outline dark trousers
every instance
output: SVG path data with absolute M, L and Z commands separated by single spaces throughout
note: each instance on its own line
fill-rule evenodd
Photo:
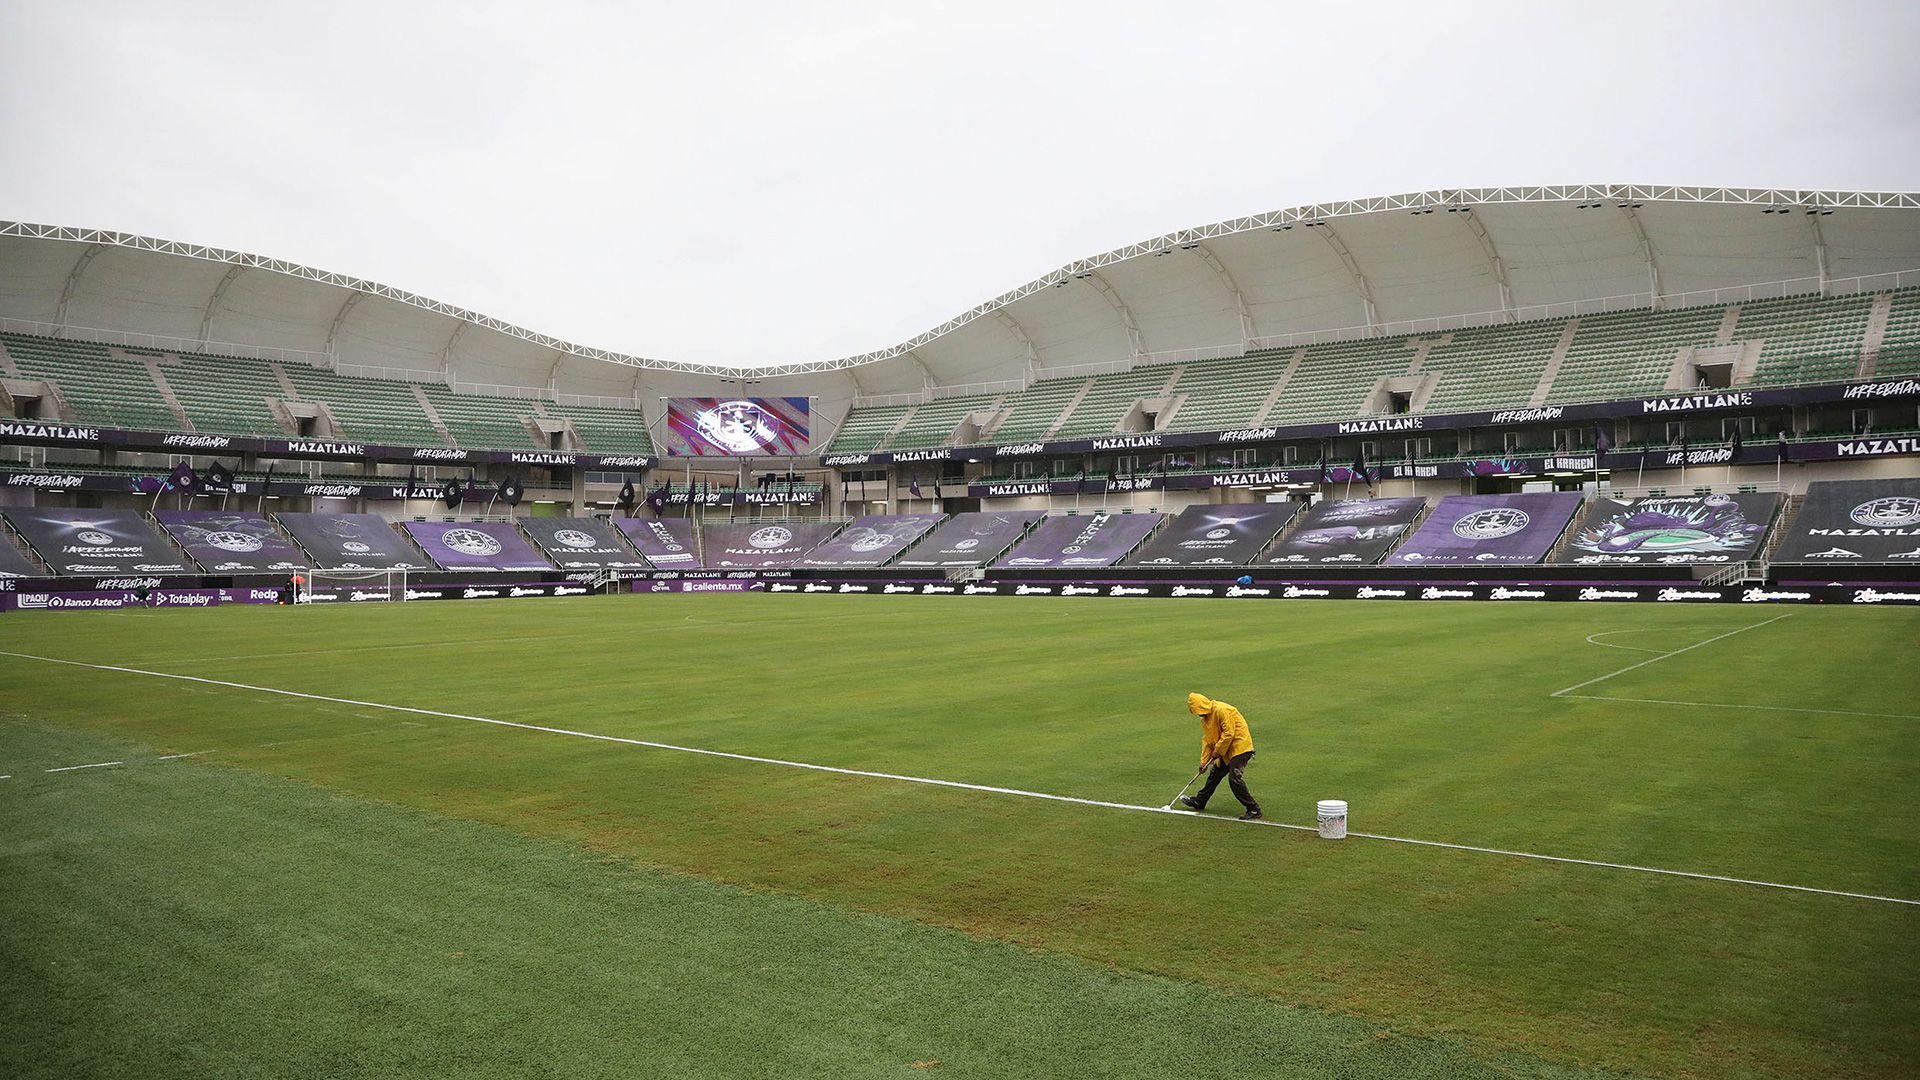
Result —
M 1203 786 L 1193 798 L 1200 807 L 1204 807 L 1217 788 L 1223 778 L 1227 779 L 1232 795 L 1249 811 L 1259 811 L 1260 807 L 1246 785 L 1244 777 L 1245 769 L 1255 755 L 1256 751 L 1249 751 L 1234 757 L 1225 763 L 1216 760 Z

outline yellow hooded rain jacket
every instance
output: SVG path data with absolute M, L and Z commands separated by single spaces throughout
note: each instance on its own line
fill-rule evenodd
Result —
M 1187 698 L 1189 711 L 1202 718 L 1203 732 L 1202 763 L 1212 760 L 1224 763 L 1241 754 L 1252 751 L 1254 747 L 1249 728 L 1242 714 L 1231 704 L 1211 699 L 1199 693 L 1190 693 Z

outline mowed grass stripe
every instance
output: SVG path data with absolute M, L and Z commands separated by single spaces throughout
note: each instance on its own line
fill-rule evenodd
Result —
M 194 612 L 132 624 L 97 617 L 0 622 L 0 636 L 32 624 L 35 650 L 107 662 L 375 641 L 524 635 L 524 646 L 479 646 L 430 665 L 261 660 L 205 673 L 278 685 L 718 748 L 1137 802 L 1166 799 L 1190 771 L 1198 740 L 1180 705 L 1186 689 L 1208 689 L 1248 711 L 1262 750 L 1251 779 L 1269 809 L 1304 818 L 1316 797 L 1349 797 L 1358 829 L 1825 883 L 1885 895 L 1916 895 L 1912 723 L 1547 700 L 1552 690 L 1620 668 L 1626 655 L 1585 642 L 1596 631 L 1685 626 L 1645 638 L 1665 651 L 1756 621 L 1751 609 L 1673 612 L 1645 607 L 923 600 L 811 597 L 639 599 L 303 612 Z M 1438 854 L 1431 860 L 1254 828 L 1170 829 L 1155 815 L 1060 813 L 1061 808 L 671 755 L 607 752 L 608 747 L 456 723 L 356 740 L 322 738 L 367 727 L 348 710 L 211 689 L 162 694 L 97 671 L 30 674 L 0 661 L 0 695 L 64 722 L 124 730 L 167 750 L 221 749 L 218 759 L 590 847 L 707 877 L 895 915 L 1421 1030 L 1657 1073 L 1899 1075 L 1915 1030 L 1917 925 L 1910 912 L 1826 898 L 1727 889 Z M 1706 671 L 1744 671 L 1744 699 L 1860 705 L 1913 692 L 1912 613 L 1812 611 L 1629 675 L 1662 697 Z M 823 620 L 768 639 L 723 626 L 657 635 L 636 630 L 680 621 L 791 621 L 812 612 Z M 575 638 L 543 645 L 541 637 L 605 628 L 608 649 L 586 656 Z M 315 739 L 267 751 L 258 742 Z
M 1223 823 L 1229 819 L 1166 806 L 1149 806 L 933 778 L 840 767 L 722 751 L 414 707 L 321 696 L 202 677 L 117 666 L 90 664 L 2 651 L 0 656 L 87 668 L 124 675 L 175 680 L 251 693 L 268 694 L 380 710 L 385 710 L 657 750 L 854 777 L 1032 799 L 1102 809 L 1167 814 L 1183 820 Z M 1346 837 L 1611 870 L 1653 874 L 1742 886 L 1767 888 L 1877 902 L 1920 906 L 1920 899 L 1889 897 L 1810 886 L 1533 852 L 1522 852 L 1438 840 L 1401 837 L 1354 831 Z M 1265 819 L 1235 823 L 1245 827 L 1276 828 L 1312 831 L 1315 827 Z M 45 770 L 52 773 L 124 764 L 115 761 Z M 346 733 L 340 738 L 355 738 L 379 732 Z M 260 744 L 264 747 L 286 746 L 290 740 Z
M 180 762 L 9 792 L 0 855 L 9 888 L 0 892 L 0 1072 L 10 1077 L 395 1075 L 464 1077 L 813 1076 L 962 1076 L 1528 1077 L 1597 1080 L 1604 1075 L 1505 1053 L 1482 1059 L 1458 1041 L 1408 1037 L 1383 1028 L 1167 979 L 1123 974 L 927 926 L 650 871 L 505 831 L 357 800 L 239 770 Z M 117 741 L 14 721 L 3 727 L 7 746 L 67 756 L 135 755 Z

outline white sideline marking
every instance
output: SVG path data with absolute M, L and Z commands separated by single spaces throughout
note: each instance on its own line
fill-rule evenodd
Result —
M 1241 824 L 1237 819 L 1199 814 L 1158 805 L 1141 805 L 939 779 L 846 768 L 720 751 L 423 708 L 354 700 L 186 675 L 1 651 L 0 655 L 49 663 L 211 685 L 240 690 L 444 718 L 697 755 L 831 773 L 1138 812 L 1165 814 Z M 1920 907 L 1920 900 L 1876 895 L 1693 872 L 1366 833 L 1352 832 L 1348 836 L 1411 845 L 1499 855 L 1531 860 L 1596 867 Z M 1311 826 L 1261 820 L 1249 824 L 1307 832 L 1318 831 Z
M 1598 695 L 1564 694 L 1565 699 L 1574 699 L 1704 707 L 1747 709 L 1866 717 L 1920 720 L 1920 715 L 1906 714 L 1892 714 L 1847 710 L 1788 707 L 1758 704 L 1685 701 L 1666 699 L 1647 699 Z
M 201 751 L 173 754 L 160 756 L 155 760 L 162 761 L 175 760 L 215 753 L 219 751 L 210 749 Z
M 1637 669 L 1690 651 L 1749 630 L 1755 629 L 1789 617 L 1794 613 L 1788 612 L 1763 621 L 1735 629 L 1685 647 L 1664 653 L 1603 675 L 1554 692 L 1548 696 L 1558 698 L 1580 689 L 1618 676 Z
M 79 770 L 124 765 L 123 761 L 110 761 L 65 767 L 45 769 L 46 773 L 56 773 Z

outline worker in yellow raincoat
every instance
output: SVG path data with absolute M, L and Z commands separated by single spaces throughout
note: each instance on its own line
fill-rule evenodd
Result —
M 1202 811 L 1224 777 L 1234 796 L 1245 808 L 1240 820 L 1259 820 L 1263 815 L 1258 802 L 1247 788 L 1244 777 L 1245 768 L 1254 756 L 1254 746 L 1248 726 L 1242 714 L 1231 704 L 1211 699 L 1199 693 L 1189 693 L 1187 701 L 1189 712 L 1201 718 L 1202 728 L 1201 768 L 1210 770 L 1204 785 L 1194 796 L 1182 796 L 1179 801 L 1193 811 Z

